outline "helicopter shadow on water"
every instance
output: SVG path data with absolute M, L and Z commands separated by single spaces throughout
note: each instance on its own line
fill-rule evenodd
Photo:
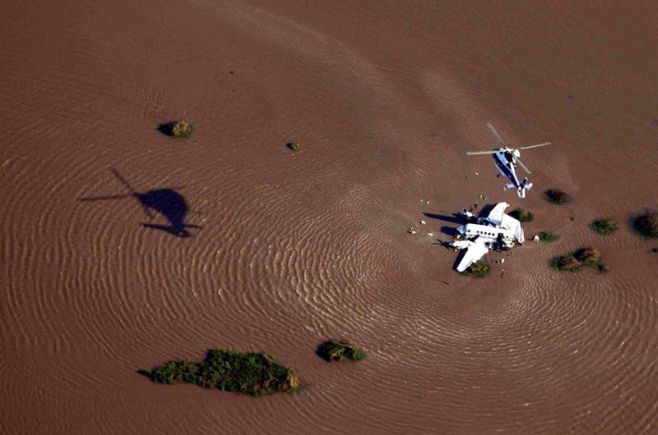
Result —
M 174 189 L 170 188 L 155 189 L 142 192 L 136 191 L 115 169 L 111 168 L 111 171 L 115 177 L 130 193 L 111 195 L 79 198 L 78 201 L 86 202 L 93 201 L 107 201 L 125 199 L 131 197 L 138 201 L 147 217 L 150 219 L 154 219 L 158 213 L 168 221 L 168 225 L 164 225 L 149 223 L 142 223 L 142 227 L 153 229 L 161 230 L 180 238 L 187 238 L 193 236 L 186 228 L 195 228 L 200 229 L 200 226 L 186 223 L 187 216 L 190 211 L 188 204 L 184 197 Z

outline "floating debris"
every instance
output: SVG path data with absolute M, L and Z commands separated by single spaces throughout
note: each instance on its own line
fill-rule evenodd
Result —
M 434 236 L 434 233 L 432 232 L 428 232 L 427 235 L 431 237 L 432 236 Z
M 415 234 L 417 233 L 417 229 L 413 227 L 411 227 L 406 231 L 411 234 Z
M 424 220 L 420 220 L 420 222 L 419 220 L 420 224 L 425 225 L 427 222 Z

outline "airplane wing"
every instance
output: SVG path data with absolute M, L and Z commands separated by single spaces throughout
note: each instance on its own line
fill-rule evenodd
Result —
M 467 249 L 463 257 L 457 267 L 457 272 L 462 272 L 466 270 L 470 265 L 478 260 L 484 256 L 489 250 L 485 245 L 484 242 L 479 242 L 479 238 L 474 241 L 464 241 L 454 242 L 452 245 L 458 249 Z
M 496 205 L 490 212 L 487 218 L 491 223 L 495 225 L 499 225 L 503 221 L 503 217 L 504 211 L 509 205 L 509 204 L 505 202 L 501 202 Z

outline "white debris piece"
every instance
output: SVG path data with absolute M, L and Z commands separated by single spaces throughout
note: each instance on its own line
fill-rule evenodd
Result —
M 417 232 L 417 231 L 414 227 L 410 227 L 412 228 L 409 228 L 407 232 L 411 234 L 416 234 Z
M 479 172 L 475 172 L 475 175 L 478 176 L 479 176 Z
M 432 232 L 428 232 L 427 235 L 431 237 L 432 236 L 434 236 L 434 233 Z
M 536 234 L 533 238 L 534 243 L 535 242 L 539 242 L 540 240 L 539 236 L 537 235 Z
M 420 224 L 425 225 L 427 222 L 424 220 L 420 220 Z

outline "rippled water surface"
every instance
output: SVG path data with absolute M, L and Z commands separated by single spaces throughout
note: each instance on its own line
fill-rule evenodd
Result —
M 658 416 L 658 272 L 657 243 L 638 237 L 625 227 L 629 214 L 657 205 L 658 142 L 656 14 L 649 2 L 621 5 L 504 2 L 496 5 L 419 2 L 183 1 L 138 3 L 69 0 L 56 5 L 43 1 L 11 6 L 0 18 L 0 108 L 4 129 L 0 160 L 1 237 L 0 298 L 2 400 L 0 423 L 2 433 L 655 433 Z M 525 234 L 551 229 L 562 236 L 557 243 L 519 246 L 485 279 L 465 278 L 451 270 L 455 254 L 439 246 L 451 224 L 433 217 L 467 208 L 484 193 L 488 202 L 522 203 L 503 187 L 487 157 L 465 158 L 464 150 L 494 147 L 485 123 L 492 122 L 511 145 L 553 141 L 553 146 L 524 153 L 535 186 L 523 204 L 536 215 Z M 153 384 L 135 372 L 175 358 L 199 358 L 210 346 L 268 352 L 303 374 L 304 388 L 300 393 L 255 399 L 183 385 L 168 387 Z M 558 274 L 547 267 L 548 259 L 586 244 L 600 249 L 609 273 Z M 361 345 L 369 357 L 358 364 L 328 365 L 313 354 L 314 346 L 327 337 L 343 337 Z M 159 133 L 158 124 L 184 117 L 196 127 L 190 139 L 174 140 Z M 622 229 L 608 238 L 596 235 L 587 225 L 602 215 L 620 220 Z M 550 186 L 568 190 L 576 199 L 562 208 L 543 201 L 540 192 Z M 422 218 L 429 222 L 414 236 L 406 230 Z M 299 141 L 302 150 L 293 154 L 284 144 Z

